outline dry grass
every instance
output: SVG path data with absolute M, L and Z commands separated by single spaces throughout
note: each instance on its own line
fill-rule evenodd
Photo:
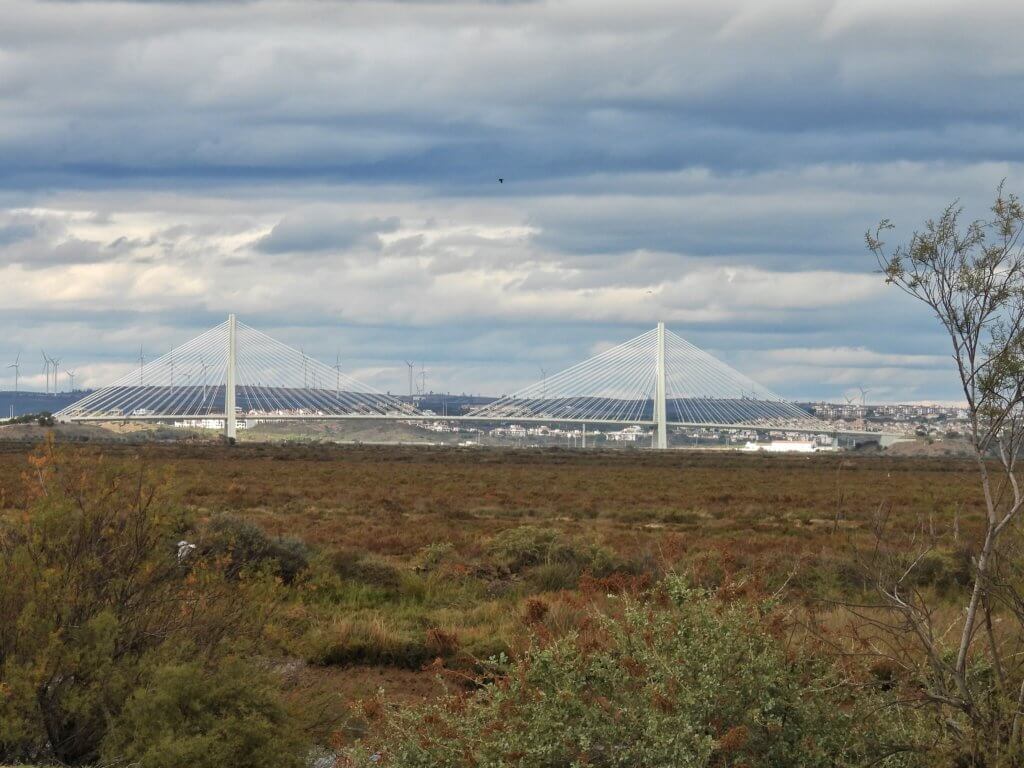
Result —
M 968 546 L 982 514 L 973 465 L 959 459 L 916 459 L 870 455 L 776 456 L 686 452 L 632 453 L 314 445 L 242 445 L 231 448 L 207 445 L 89 446 L 76 449 L 139 456 L 164 474 L 198 521 L 225 510 L 256 523 L 270 535 L 301 538 L 314 552 L 307 572 L 288 590 L 289 602 L 270 632 L 284 657 L 301 660 L 298 690 L 338 691 L 339 669 L 346 669 L 343 699 L 371 697 L 379 686 L 407 691 L 409 676 L 433 680 L 433 671 L 419 671 L 439 657 L 448 667 L 465 668 L 500 652 L 516 652 L 532 635 L 557 636 L 579 629 L 589 606 L 615 593 L 642 589 L 672 569 L 709 588 L 766 593 L 785 586 L 785 596 L 800 610 L 859 589 L 850 549 L 868 541 L 879 505 L 891 505 L 894 536 L 933 524 L 945 532 L 959 508 L 962 546 Z M 27 467 L 25 446 L 0 444 L 0 498 L 8 510 L 21 506 L 23 474 Z M 518 556 L 507 543 L 529 538 L 530 529 L 544 532 L 541 553 Z M 431 695 L 438 686 L 424 681 L 416 695 Z M 827 628 L 847 619 L 824 615 Z

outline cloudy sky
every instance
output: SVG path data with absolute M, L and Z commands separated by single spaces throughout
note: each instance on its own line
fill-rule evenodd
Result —
M 167 350 L 223 319 L 228 312 L 331 363 L 339 350 L 347 371 L 384 389 L 405 391 L 405 359 L 426 364 L 429 389 L 501 394 L 665 321 L 677 332 L 787 397 L 840 399 L 863 385 L 873 401 L 956 399 L 946 343 L 927 312 L 880 282 L 862 234 L 882 217 L 895 219 L 904 235 L 955 198 L 982 216 L 1000 179 L 1022 191 L 1024 53 L 1012 33 L 1024 20 L 1024 5 L 1007 2 L 920 0 L 522 0 L 333 0 L 121 2 L 3 0 L 0 45 L 0 352 L 4 364 L 23 352 L 22 385 L 41 387 L 40 347 L 78 371 L 78 384 L 97 386 L 132 368 L 140 343 L 149 354 Z

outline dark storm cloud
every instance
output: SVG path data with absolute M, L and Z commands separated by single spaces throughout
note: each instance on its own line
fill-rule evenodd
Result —
M 876 12 L 875 38 L 862 36 L 867 23 L 854 18 L 830 32 L 829 21 L 845 3 L 777 3 L 792 10 L 790 25 L 740 24 L 753 5 L 736 3 L 716 13 L 653 3 L 648 13 L 615 12 L 598 2 L 596 14 L 584 5 L 427 2 L 388 12 L 389 3 L 327 2 L 307 4 L 251 3 L 241 10 L 225 3 L 144 3 L 86 40 L 72 24 L 110 16 L 108 6 L 80 3 L 66 7 L 67 20 L 44 25 L 31 2 L 15 2 L 14 23 L 0 36 L 9 72 L 3 92 L 16 108 L 4 112 L 0 155 L 22 185 L 54 179 L 120 181 L 137 177 L 187 184 L 190 179 L 405 181 L 456 189 L 489 183 L 499 174 L 517 182 L 605 173 L 701 166 L 732 173 L 811 162 L 867 162 L 891 159 L 970 161 L 1022 159 L 1015 105 L 1024 94 L 1024 81 L 1014 63 L 998 62 L 999 45 L 982 57 L 971 51 L 973 23 L 959 24 L 955 15 L 914 37 L 886 25 L 886 13 Z M 369 51 L 361 39 L 379 40 L 379 50 Z M 289 33 L 273 35 L 284 19 Z

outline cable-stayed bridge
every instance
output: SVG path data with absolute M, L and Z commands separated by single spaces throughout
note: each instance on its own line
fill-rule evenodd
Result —
M 415 417 L 418 413 L 412 405 L 383 394 L 343 373 L 338 365 L 333 368 L 239 321 L 232 314 L 226 321 L 164 355 L 141 365 L 139 369 L 92 393 L 57 413 L 57 419 L 72 421 L 199 419 L 223 419 L 229 437 L 234 437 L 237 415 L 245 414 L 267 419 L 312 417 L 319 418 Z
M 377 419 L 408 420 L 439 419 L 486 422 L 516 421 L 606 425 L 643 425 L 655 427 L 657 447 L 667 448 L 667 428 L 675 426 L 787 431 L 797 433 L 836 433 L 830 425 L 816 418 L 665 328 L 664 324 L 519 391 L 456 417 L 424 414 L 410 404 L 363 383 L 243 323 L 232 315 L 224 322 L 105 387 L 95 391 L 55 414 L 62 421 L 162 421 L 174 419 L 222 419 L 227 437 L 235 438 L 238 418 L 261 420 L 292 420 Z

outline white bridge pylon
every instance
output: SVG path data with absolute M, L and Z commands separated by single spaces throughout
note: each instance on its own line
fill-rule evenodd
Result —
M 164 355 L 143 365 L 109 386 L 99 389 L 55 414 L 59 420 L 74 421 L 190 419 L 223 419 L 227 436 L 234 437 L 236 414 L 258 417 L 308 418 L 409 416 L 418 413 L 411 405 L 381 392 L 343 373 L 338 366 L 330 367 L 229 316 L 226 321 Z
M 517 392 L 471 411 L 472 418 L 496 420 L 560 420 L 604 423 L 621 422 L 656 425 L 658 447 L 667 447 L 667 425 L 789 429 L 801 432 L 825 431 L 828 427 L 815 417 L 675 334 L 660 324 L 655 328 Z

